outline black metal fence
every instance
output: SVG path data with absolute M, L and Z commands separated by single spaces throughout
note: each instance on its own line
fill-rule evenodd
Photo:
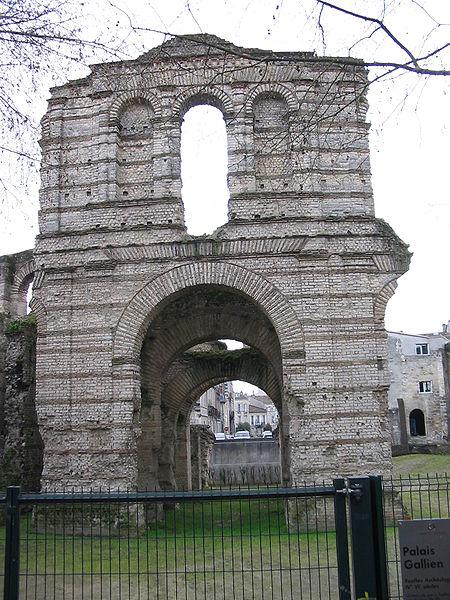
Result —
M 0 528 L 0 560 L 5 562 L 5 573 L 0 580 L 6 600 L 112 599 L 123 600 L 155 599 L 159 600 L 300 599 L 304 600 L 366 598 L 402 598 L 399 573 L 397 523 L 399 518 L 449 517 L 449 480 L 446 476 L 385 481 L 383 493 L 380 477 L 336 479 L 333 484 L 293 488 L 265 488 L 192 492 L 102 492 L 26 494 L 9 487 L 7 496 L 0 499 L 0 513 L 6 510 L 6 526 Z
M 400 550 L 398 538 L 398 524 L 399 520 L 442 518 L 450 518 L 450 476 L 446 473 L 442 474 L 410 475 L 392 479 L 385 479 L 383 483 L 384 495 L 384 509 L 389 589 L 389 598 L 395 600 L 403 598 L 401 584 L 400 561 Z

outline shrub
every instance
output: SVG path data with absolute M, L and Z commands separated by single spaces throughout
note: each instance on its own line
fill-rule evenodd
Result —
M 236 431 L 245 431 L 245 430 L 249 432 L 251 431 L 251 428 L 250 423 L 246 422 L 242 422 L 236 426 Z
M 12 334 L 21 332 L 28 327 L 35 327 L 37 320 L 35 315 L 31 313 L 25 317 L 13 320 L 8 323 L 6 327 L 6 333 Z

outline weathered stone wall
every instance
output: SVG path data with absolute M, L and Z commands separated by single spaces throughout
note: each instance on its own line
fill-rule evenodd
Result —
M 5 367 L 4 371 L 5 385 L 3 407 L 3 446 L 0 455 L 0 487 L 4 489 L 8 485 L 20 485 L 24 491 L 36 491 L 40 489 L 43 455 L 43 444 L 38 428 L 35 401 L 36 332 L 36 327 L 30 323 L 14 321 L 15 329 L 6 334 Z
M 32 250 L 0 257 L 0 475 L 1 485 L 22 481 L 27 489 L 38 488 L 41 469 L 34 461 L 33 450 L 28 451 L 28 447 L 33 448 L 29 427 L 34 397 L 35 365 L 35 336 L 26 328 L 21 334 L 8 334 L 7 330 L 11 320 L 25 317 L 27 310 L 27 292 L 34 275 L 35 268 Z M 36 415 L 34 415 L 34 426 L 36 423 Z M 40 453 L 42 458 L 42 448 Z
M 214 37 L 188 36 L 169 41 L 136 60 L 94 66 L 89 77 L 54 89 L 42 125 L 42 173 L 40 228 L 35 254 L 34 308 L 38 316 L 37 379 L 37 411 L 45 449 L 43 485 L 113 486 L 174 484 L 178 416 L 185 418 L 201 387 L 191 387 L 181 405 L 164 395 L 174 360 L 197 343 L 230 337 L 252 346 L 265 357 L 280 393 L 282 467 L 284 483 L 364 472 L 387 472 L 390 468 L 390 445 L 387 415 L 386 335 L 383 327 L 384 307 L 395 290 L 395 281 L 407 268 L 409 257 L 405 247 L 388 226 L 374 217 L 370 175 L 365 96 L 367 77 L 363 63 L 350 59 L 320 59 L 309 53 L 277 53 L 240 49 Z M 230 196 L 228 222 L 209 237 L 194 238 L 186 234 L 181 196 L 180 153 L 181 121 L 188 108 L 209 103 L 222 110 L 227 128 Z M 211 376 L 210 385 L 227 378 L 223 375 Z
M 32 280 L 35 268 L 32 251 L 28 250 L 23 252 L 0 257 L 0 449 L 2 444 L 2 409 L 4 400 L 5 384 L 4 376 L 5 372 L 5 361 L 8 342 L 6 334 L 6 327 L 9 320 L 18 317 L 22 317 L 26 315 L 26 296 L 29 284 Z

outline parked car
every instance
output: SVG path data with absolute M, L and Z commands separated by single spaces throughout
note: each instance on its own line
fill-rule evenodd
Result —
M 273 436 L 272 431 L 266 430 L 262 432 L 262 438 L 265 439 L 273 439 Z
M 235 441 L 237 439 L 250 439 L 250 433 L 246 430 L 239 430 L 241 431 L 236 431 L 234 437 Z
M 217 432 L 213 435 L 215 435 L 215 440 L 217 441 L 221 441 L 226 440 L 226 438 L 225 433 L 221 432 Z

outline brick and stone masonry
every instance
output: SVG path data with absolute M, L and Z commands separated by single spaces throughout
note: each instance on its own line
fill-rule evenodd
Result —
M 19 312 L 30 273 L 35 275 L 32 306 L 37 318 L 36 410 L 44 448 L 43 489 L 64 486 L 174 487 L 189 473 L 188 432 L 191 405 L 209 386 L 232 377 L 256 380 L 274 400 L 281 415 L 282 478 L 287 483 L 359 473 L 388 473 L 391 467 L 387 404 L 385 308 L 409 262 L 408 249 L 387 224 L 375 218 L 370 176 L 366 91 L 367 73 L 363 63 L 355 59 L 319 58 L 310 53 L 277 53 L 239 48 L 212 36 L 199 35 L 174 38 L 134 60 L 93 65 L 90 76 L 53 89 L 42 125 L 42 179 L 38 235 L 33 259 L 16 261 L 6 256 L 1 264 L 0 293 L 2 314 L 13 317 Z M 221 110 L 227 128 L 229 201 L 228 221 L 210 236 L 194 237 L 186 232 L 181 194 L 180 153 L 181 123 L 189 108 L 207 103 Z M 245 372 L 214 359 L 209 366 L 187 364 L 182 355 L 196 344 L 226 338 L 238 339 L 252 348 L 256 358 L 253 372 L 247 358 L 237 361 Z

